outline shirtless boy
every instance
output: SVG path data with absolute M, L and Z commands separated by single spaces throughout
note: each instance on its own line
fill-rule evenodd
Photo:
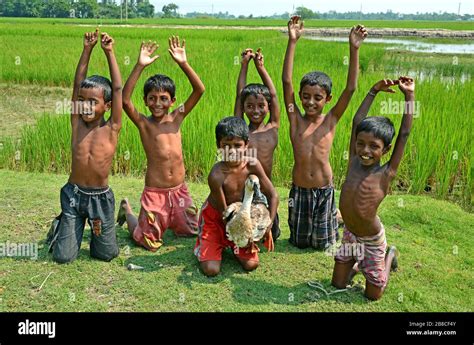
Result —
M 241 69 L 237 84 L 237 93 L 234 111 L 234 115 L 243 118 L 244 112 L 249 120 L 249 141 L 248 146 L 250 155 L 256 156 L 262 165 L 267 176 L 272 180 L 273 155 L 278 143 L 278 131 L 280 124 L 280 109 L 275 87 L 264 65 L 264 57 L 259 48 L 255 54 L 252 49 L 248 48 L 242 54 Z M 264 84 L 246 84 L 248 65 L 252 59 Z M 275 241 L 280 235 L 279 218 L 277 213 L 272 229 L 272 236 Z M 268 112 L 271 113 L 266 124 L 265 118 Z
M 404 149 L 412 126 L 415 84 L 412 78 L 401 77 L 397 80 L 381 80 L 372 87 L 359 108 L 353 119 L 347 177 L 342 187 L 339 204 L 345 226 L 342 242 L 342 246 L 348 246 L 361 245 L 364 256 L 356 258 L 352 255 L 347 255 L 348 251 L 337 251 L 333 273 L 332 284 L 338 288 L 345 288 L 355 274 L 361 270 L 366 279 L 365 296 L 372 300 L 380 299 L 387 285 L 391 269 L 397 269 L 396 249 L 393 245 L 386 253 L 387 244 L 384 227 L 377 215 L 377 209 L 387 194 L 391 182 L 395 176 L 403 155 Z M 398 84 L 405 97 L 405 108 L 400 128 L 390 160 L 384 165 L 380 166 L 380 158 L 390 150 L 395 131 L 392 121 L 384 117 L 366 117 L 372 103 L 378 92 L 395 92 L 391 87 Z
M 73 261 L 79 253 L 85 224 L 87 218 L 92 231 L 90 246 L 90 253 L 92 257 L 102 260 L 109 261 L 118 255 L 119 251 L 116 238 L 114 219 L 115 203 L 114 194 L 108 184 L 108 178 L 121 127 L 122 95 L 121 76 L 113 49 L 114 40 L 106 33 L 101 33 L 101 46 L 107 58 L 112 82 L 104 77 L 96 75 L 86 78 L 91 53 L 99 38 L 99 31 L 85 34 L 83 51 L 76 70 L 73 90 L 71 122 L 72 132 L 72 168 L 68 182 L 61 190 L 60 198 L 62 212 L 53 223 L 47 241 L 53 253 L 53 259 L 61 264 Z M 104 114 L 111 109 L 111 117 L 105 121 Z
M 350 50 L 350 57 L 347 84 L 335 106 L 325 116 L 322 109 L 332 98 L 331 93 L 332 83 L 330 78 L 322 72 L 312 72 L 305 75 L 301 81 L 299 95 L 304 111 L 303 115 L 296 104 L 292 80 L 293 76 L 293 65 L 296 43 L 303 33 L 303 24 L 298 16 L 294 16 L 288 23 L 289 39 L 283 69 L 284 100 L 290 124 L 290 134 L 295 162 L 293 169 L 293 184 L 289 197 L 289 211 L 290 243 L 300 248 L 312 247 L 318 249 L 325 249 L 336 242 L 338 226 L 334 192 L 332 171 L 329 161 L 329 156 L 335 133 L 336 125 L 348 106 L 357 85 L 359 62 L 359 49 L 368 32 L 360 25 L 352 29 L 349 36 Z
M 134 88 L 144 68 L 153 63 L 159 56 L 152 56 L 158 46 L 153 42 L 142 43 L 138 60 L 124 87 L 123 94 L 123 106 L 128 116 L 138 128 L 147 159 L 147 167 L 145 181 L 145 187 L 141 197 L 141 209 L 138 219 L 133 213 L 127 199 L 122 200 L 117 221 L 121 225 L 126 221 L 131 235 L 136 243 L 154 252 L 163 244 L 162 235 L 168 227 L 178 236 L 191 236 L 197 234 L 197 209 L 194 205 L 184 180 L 185 178 L 180 127 L 184 119 L 188 115 L 198 102 L 205 90 L 204 86 L 198 76 L 188 63 L 185 50 L 185 40 L 181 45 L 179 37 L 169 37 L 169 54 L 186 75 L 192 86 L 193 91 L 184 104 L 170 112 L 170 108 L 175 104 L 175 84 L 168 76 L 158 74 L 149 78 L 144 85 L 144 101 L 152 115 L 148 117 L 138 112 L 131 100 Z
M 273 224 L 278 206 L 278 196 L 272 184 L 259 161 L 252 157 L 246 159 L 245 154 L 248 147 L 248 127 L 243 119 L 234 116 L 221 119 L 216 128 L 216 140 L 218 148 L 226 152 L 224 159 L 214 165 L 208 177 L 210 193 L 201 210 L 199 221 L 199 233 L 194 252 L 198 259 L 202 272 L 207 276 L 215 276 L 220 272 L 222 256 L 222 251 L 228 247 L 232 248 L 235 257 L 246 271 L 252 271 L 258 267 L 258 252 L 249 248 L 240 248 L 227 239 L 223 217 L 224 210 L 232 203 L 242 201 L 244 193 L 244 187 L 248 176 L 252 174 L 258 177 L 262 191 L 268 200 L 270 217 Z M 271 233 L 272 223 L 270 224 L 265 234 L 265 238 Z M 227 156 L 237 157 L 233 159 L 227 159 Z

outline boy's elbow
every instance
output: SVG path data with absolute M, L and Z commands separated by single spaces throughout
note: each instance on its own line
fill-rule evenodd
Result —
M 128 113 L 133 107 L 133 105 L 130 99 L 127 99 L 123 98 L 122 103 L 123 110 L 124 110 Z
M 357 86 L 355 85 L 348 85 L 346 88 L 345 92 L 351 96 L 355 93 Z
M 117 84 L 119 85 L 113 85 L 112 87 L 112 91 L 113 93 L 117 93 L 120 92 L 121 94 L 123 89 L 121 84 Z
M 399 134 L 400 135 L 402 139 L 407 140 L 408 136 L 409 137 L 411 130 L 412 129 L 402 129 Z

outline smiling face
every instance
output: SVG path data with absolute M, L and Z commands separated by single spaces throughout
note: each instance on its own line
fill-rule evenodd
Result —
M 312 85 L 306 84 L 300 91 L 299 96 L 305 111 L 305 115 L 316 116 L 321 114 L 326 103 L 330 101 L 332 97 L 331 95 L 327 95 L 326 90 L 318 85 Z
M 247 96 L 244 102 L 244 111 L 246 115 L 251 123 L 257 126 L 263 122 L 266 115 L 269 111 L 269 104 L 265 98 L 261 93 L 256 96 L 252 95 Z
M 78 112 L 83 120 L 87 123 L 93 122 L 103 117 L 106 111 L 110 110 L 111 102 L 105 102 L 104 97 L 104 90 L 100 88 L 80 88 L 78 96 L 78 105 L 79 107 Z
M 239 165 L 242 161 L 248 146 L 248 144 L 242 138 L 236 137 L 223 137 L 219 143 L 219 148 L 221 152 L 223 160 L 225 164 L 231 167 Z
M 374 136 L 373 133 L 361 131 L 357 134 L 356 143 L 356 153 L 359 158 L 362 165 L 367 166 L 371 166 L 379 163 L 382 156 L 387 153 L 390 149 L 391 145 L 385 146 L 382 140 Z
M 174 105 L 175 99 L 170 96 L 169 92 L 165 91 L 160 91 L 153 88 L 144 98 L 145 103 L 151 113 L 153 117 L 159 118 L 169 113 L 169 109 Z

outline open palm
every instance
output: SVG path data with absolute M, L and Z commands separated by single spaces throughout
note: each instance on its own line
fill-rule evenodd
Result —
M 187 62 L 186 54 L 185 49 L 185 41 L 184 39 L 181 45 L 180 43 L 179 36 L 173 36 L 169 38 L 169 50 L 168 50 L 173 59 L 179 64 L 181 64 Z
M 293 16 L 288 23 L 288 30 L 290 39 L 294 40 L 298 40 L 301 36 L 304 30 L 304 22 L 302 21 L 300 16 Z
M 85 33 L 84 38 L 84 46 L 92 48 L 97 44 L 98 40 L 99 32 L 97 28 L 95 32 L 89 32 Z
M 364 40 L 367 36 L 368 35 L 367 31 L 363 25 L 356 25 L 358 26 L 352 28 L 349 37 L 350 45 L 356 48 L 359 48 Z
M 140 49 L 140 52 L 139 59 L 138 63 L 143 66 L 147 66 L 154 62 L 154 61 L 159 58 L 159 55 L 153 56 L 152 56 L 158 47 L 158 45 L 154 42 L 149 41 L 148 43 L 142 42 Z

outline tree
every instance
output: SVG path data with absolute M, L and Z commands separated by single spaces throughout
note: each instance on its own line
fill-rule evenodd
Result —
M 310 9 L 303 6 L 301 6 L 296 8 L 296 14 L 302 17 L 302 19 L 315 19 L 319 17 L 317 13 L 314 12 Z
M 79 18 L 94 18 L 98 16 L 99 12 L 99 5 L 98 5 L 96 0 L 78 0 L 80 1 L 74 3 L 74 8 L 73 6 L 74 12 L 74 17 Z
M 170 3 L 170 4 L 163 6 L 162 10 L 163 14 L 163 17 L 168 18 L 174 18 L 179 16 L 177 12 L 177 11 L 179 8 L 179 6 L 173 3 Z
M 146 1 L 141 1 L 137 2 L 136 10 L 137 12 L 137 17 L 153 18 L 152 17 L 154 16 L 154 6 L 151 4 L 150 4 L 148 0 L 144 0 Z
M 70 17 L 71 13 L 73 13 L 73 9 L 71 5 L 71 2 L 67 0 L 50 0 L 44 8 L 42 15 L 42 17 L 52 17 L 65 18 Z

